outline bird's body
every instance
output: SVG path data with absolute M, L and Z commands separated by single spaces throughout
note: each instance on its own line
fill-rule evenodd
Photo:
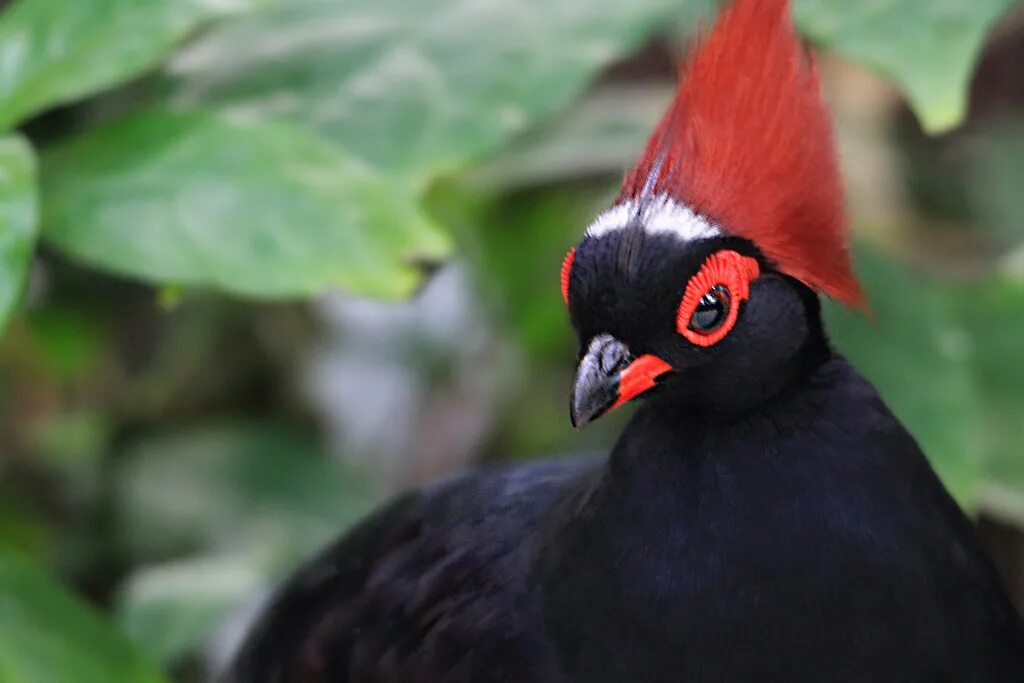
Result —
M 813 63 L 789 22 L 787 0 L 736 0 L 684 67 L 680 89 L 613 207 L 599 216 L 564 260 L 560 285 L 581 349 L 570 409 L 578 427 L 639 396 L 647 398 L 607 458 L 523 466 L 471 475 L 404 497 L 363 524 L 287 581 L 250 634 L 229 675 L 233 683 L 839 683 L 1024 681 L 1024 628 L 966 519 L 941 484 L 916 443 L 865 380 L 831 347 L 821 321 L 819 291 L 855 307 L 865 302 L 846 249 L 842 194 L 829 125 Z
M 260 683 L 430 683 L 823 681 L 1024 682 L 1024 631 L 963 514 L 943 488 L 914 442 L 865 381 L 840 357 L 830 356 L 771 403 L 773 410 L 726 421 L 640 409 L 609 459 L 567 459 L 476 473 L 406 496 L 345 537 L 298 573 L 275 599 L 237 662 L 233 680 Z M 809 443 L 803 437 L 810 429 L 821 437 Z

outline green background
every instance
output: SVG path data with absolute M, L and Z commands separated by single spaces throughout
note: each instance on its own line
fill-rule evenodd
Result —
M 565 406 L 575 350 L 556 282 L 562 255 L 605 204 L 671 96 L 675 54 L 716 9 L 713 0 L 504 0 L 0 0 L 0 683 L 201 680 L 230 652 L 233 619 L 289 569 L 385 496 L 475 463 L 607 449 L 626 417 L 619 414 L 580 434 L 570 431 Z M 1024 547 L 1016 530 L 1024 525 L 1024 11 L 1012 0 L 795 0 L 794 15 L 801 32 L 819 51 L 847 183 L 857 267 L 872 302 L 871 318 L 827 305 L 834 341 L 877 386 L 918 438 L 961 505 L 1001 532 L 994 548 L 1013 588 L 1024 589 Z

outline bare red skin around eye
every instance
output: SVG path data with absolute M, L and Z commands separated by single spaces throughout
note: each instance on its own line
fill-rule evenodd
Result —
M 743 255 L 731 250 L 722 250 L 709 256 L 699 271 L 688 283 L 677 314 L 677 331 L 693 344 L 704 347 L 710 347 L 724 339 L 735 325 L 739 313 L 740 303 L 749 299 L 749 287 L 751 282 L 759 276 L 760 268 L 756 259 Z M 730 297 L 730 304 L 725 322 L 712 333 L 704 333 L 690 329 L 690 321 L 704 295 L 719 285 L 726 287 Z
M 568 252 L 563 261 L 561 269 L 561 290 L 564 302 L 568 305 L 569 299 L 569 289 L 570 277 L 576 249 L 573 247 Z

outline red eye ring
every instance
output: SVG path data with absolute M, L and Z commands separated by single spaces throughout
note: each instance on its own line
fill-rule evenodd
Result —
M 741 302 L 749 300 L 749 284 L 760 275 L 760 268 L 756 259 L 742 255 L 732 250 L 722 250 L 711 255 L 707 258 L 698 273 L 692 277 L 688 283 L 677 313 L 677 331 L 690 342 L 698 346 L 709 347 L 718 343 L 732 330 L 738 317 Z M 708 333 L 691 327 L 691 321 L 702 299 L 717 287 L 724 287 L 728 293 L 729 303 L 725 321 Z
M 576 250 L 574 246 L 569 251 L 562 262 L 560 278 L 562 296 L 567 306 L 569 302 L 569 288 L 571 271 Z

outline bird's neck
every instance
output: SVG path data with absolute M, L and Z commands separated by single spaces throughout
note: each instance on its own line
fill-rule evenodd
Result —
M 608 543 L 607 551 L 613 555 L 627 552 L 623 544 L 647 543 L 693 519 L 709 478 L 720 484 L 722 478 L 740 477 L 745 479 L 767 461 L 778 464 L 778 459 L 764 456 L 784 449 L 794 435 L 812 430 L 825 409 L 837 414 L 845 412 L 839 405 L 852 382 L 863 382 L 845 360 L 830 350 L 828 358 L 773 395 L 773 399 L 750 411 L 720 414 L 666 410 L 663 404 L 654 402 L 641 407 L 618 440 L 606 464 L 560 511 L 561 520 L 553 525 L 549 546 L 557 554 L 564 554 L 577 543 Z M 785 476 L 785 463 L 781 472 L 762 473 L 758 476 Z M 757 485 L 769 488 L 773 485 L 766 480 Z M 843 418 L 832 415 L 831 420 Z
M 851 382 L 862 382 L 854 369 L 823 341 L 819 352 L 804 355 L 791 366 L 780 372 L 775 380 L 761 383 L 757 392 L 748 395 L 746 402 L 716 409 L 671 404 L 669 394 L 641 406 L 616 443 L 606 464 L 562 512 L 565 529 L 554 533 L 563 538 L 579 532 L 587 535 L 590 524 L 616 529 L 624 537 L 635 536 L 633 530 L 648 525 L 656 529 L 668 529 L 683 510 L 700 497 L 701 478 L 711 470 L 739 468 L 741 475 L 745 459 L 758 460 L 761 451 L 775 449 L 777 443 L 813 427 L 825 405 L 835 405 Z M 603 536 L 614 540 L 616 532 Z
M 768 371 L 745 373 L 741 370 L 732 369 L 728 372 L 718 372 L 716 368 L 711 368 L 705 373 L 684 374 L 676 387 L 666 386 L 664 392 L 656 394 L 643 404 L 633 421 L 637 426 L 630 425 L 623 434 L 624 439 L 641 424 L 665 426 L 684 432 L 717 428 L 728 429 L 748 419 L 753 419 L 784 406 L 808 384 L 814 382 L 836 357 L 825 337 L 809 337 L 803 348 L 786 361 L 779 362 Z
M 700 581 L 713 580 L 719 570 L 704 564 L 717 561 L 721 549 L 733 545 L 737 528 L 757 527 L 757 518 L 783 504 L 788 491 L 800 490 L 803 462 L 789 461 L 790 456 L 814 458 L 812 452 L 791 453 L 792 437 L 813 428 L 821 410 L 829 411 L 830 419 L 842 413 L 843 394 L 859 377 L 841 357 L 833 356 L 761 409 L 720 417 L 662 410 L 657 404 L 645 405 L 634 417 L 616 445 L 605 467 L 565 500 L 545 538 L 538 558 L 544 582 L 545 609 L 552 624 L 573 623 L 569 616 L 591 609 L 595 621 L 610 613 L 661 614 L 665 619 L 683 618 L 671 610 L 688 605 L 680 596 L 694 590 Z M 571 645 L 574 635 L 569 631 L 558 635 Z
M 855 370 L 824 341 L 813 342 L 799 355 L 771 376 L 751 383 L 733 399 L 695 405 L 691 402 L 673 404 L 669 394 L 641 406 L 618 440 L 609 459 L 607 476 L 626 482 L 636 478 L 669 481 L 680 471 L 682 460 L 698 460 L 730 443 L 760 443 L 805 421 L 815 405 L 855 376 Z

